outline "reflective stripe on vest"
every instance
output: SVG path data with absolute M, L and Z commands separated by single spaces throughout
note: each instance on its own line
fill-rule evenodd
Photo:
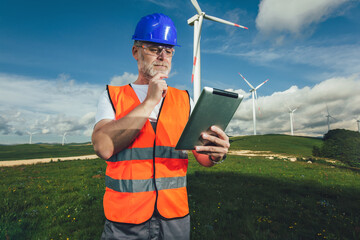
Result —
M 106 191 L 104 197 L 104 210 L 106 218 L 111 221 L 135 224 L 140 224 L 150 219 L 156 209 L 162 217 L 169 219 L 183 217 L 189 214 L 186 186 L 187 158 L 187 152 L 177 151 L 174 148 L 187 122 L 190 111 L 189 95 L 184 91 L 169 87 L 159 114 L 155 133 L 148 119 L 138 134 L 135 140 L 124 150 L 108 159 L 105 181 L 106 185 Z M 119 87 L 108 86 L 108 93 L 115 112 L 116 120 L 126 116 L 129 112 L 140 104 L 136 94 L 130 85 Z
M 139 192 L 145 192 L 159 190 L 173 189 L 177 188 L 186 187 L 186 176 L 182 177 L 162 178 L 155 178 L 156 184 L 156 189 L 155 187 L 153 179 L 137 180 L 123 180 L 113 179 L 109 176 L 105 176 L 105 182 L 107 187 L 115 191 L 122 192 L 132 193 Z
M 153 147 L 149 148 L 138 148 L 126 149 L 108 159 L 107 161 L 110 162 L 114 162 L 130 160 L 136 159 L 138 160 L 142 160 L 153 159 L 153 151 L 154 151 Z M 181 151 L 175 151 L 174 148 L 170 147 L 160 146 L 156 146 L 155 157 L 168 158 L 187 159 L 188 155 L 187 156 L 187 152 Z

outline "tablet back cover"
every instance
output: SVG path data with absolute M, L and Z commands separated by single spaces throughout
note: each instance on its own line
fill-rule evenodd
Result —
M 175 148 L 177 150 L 194 150 L 195 145 L 196 146 L 204 145 L 200 136 L 202 132 L 206 132 L 211 126 L 215 125 L 219 127 L 223 130 L 225 130 L 241 102 L 243 98 L 243 96 L 236 93 L 205 87 L 202 92 L 193 110 L 178 142 Z

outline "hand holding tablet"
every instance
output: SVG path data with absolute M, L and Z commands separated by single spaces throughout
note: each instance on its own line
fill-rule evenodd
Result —
M 218 127 L 224 131 L 232 118 L 243 98 L 242 95 L 232 92 L 206 87 L 205 86 L 195 106 L 187 124 L 184 129 L 175 149 L 180 150 L 194 150 L 196 146 L 208 145 L 209 141 L 202 138 L 201 133 L 212 135 L 215 133 L 209 129 L 214 125 Z

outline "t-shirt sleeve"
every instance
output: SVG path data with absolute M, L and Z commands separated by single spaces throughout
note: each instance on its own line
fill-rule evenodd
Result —
M 191 114 L 194 108 L 195 103 L 194 102 L 192 98 L 190 96 L 190 114 Z
M 107 91 L 104 91 L 100 96 L 98 103 L 98 106 L 97 111 L 95 117 L 95 125 L 100 121 L 104 119 L 116 120 L 115 119 L 115 113 L 114 111 L 108 95 Z

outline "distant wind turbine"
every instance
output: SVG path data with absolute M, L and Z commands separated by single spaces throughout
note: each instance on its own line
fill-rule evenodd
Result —
M 64 146 L 65 142 L 65 140 L 67 140 L 65 136 L 66 136 L 67 132 L 66 131 L 63 135 L 62 140 L 62 146 Z
M 328 115 L 326 116 L 327 120 L 328 131 L 330 131 L 330 118 L 334 119 L 336 122 L 336 119 L 330 115 L 329 110 L 327 104 L 326 106 Z
M 290 117 L 290 121 L 291 133 L 292 137 L 294 135 L 293 130 L 293 115 L 294 113 L 297 109 L 298 108 L 292 109 L 289 107 L 288 106 Z
M 254 131 L 254 135 L 256 135 L 256 119 L 255 102 L 255 98 L 257 101 L 257 95 L 256 90 L 258 89 L 268 81 L 268 79 L 262 83 L 257 86 L 258 87 L 253 87 L 240 73 L 239 74 L 245 81 L 250 87 L 251 88 L 250 91 L 252 94 L 253 110 L 253 119 Z
M 360 120 L 357 120 L 358 130 L 360 133 Z
M 31 132 L 27 131 L 27 132 L 30 136 L 29 137 L 29 144 L 32 144 L 32 135 L 38 133 L 36 132 Z
M 221 23 L 241 28 L 248 29 L 248 28 L 228 21 L 215 17 L 209 15 L 202 11 L 197 1 L 198 0 L 191 0 L 194 7 L 198 13 L 192 17 L 187 21 L 189 25 L 194 26 L 194 43 L 193 55 L 194 57 L 192 75 L 192 82 L 194 82 L 194 98 L 195 104 L 200 96 L 201 88 L 201 83 L 200 60 L 200 43 L 202 24 L 204 18 L 210 20 Z

